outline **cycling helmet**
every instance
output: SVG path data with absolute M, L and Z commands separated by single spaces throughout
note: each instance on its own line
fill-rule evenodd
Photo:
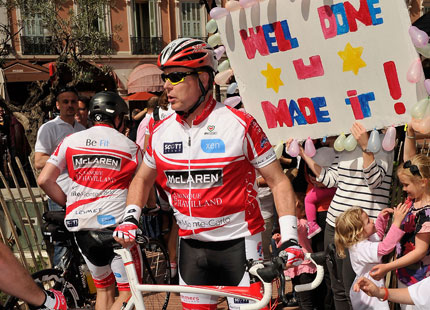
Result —
M 208 72 L 210 79 L 206 90 L 199 77 L 198 79 L 199 87 L 201 91 L 201 95 L 195 104 L 187 111 L 176 111 L 176 113 L 184 117 L 186 117 L 195 111 L 204 101 L 206 96 L 213 84 L 214 74 L 217 70 L 218 64 L 214 50 L 209 44 L 199 39 L 185 38 L 180 38 L 171 42 L 163 49 L 158 58 L 158 65 L 162 70 L 168 67 L 182 67 L 194 70 L 195 72 L 204 71 Z
M 185 38 L 180 38 L 171 42 L 163 49 L 158 58 L 158 66 L 162 69 L 169 67 L 184 67 L 192 69 L 207 68 L 215 72 L 217 71 L 218 62 L 215 55 L 214 50 L 209 44 L 199 39 Z
M 96 121 L 109 121 L 113 123 L 114 118 L 118 115 L 123 115 L 128 113 L 128 107 L 126 103 L 117 93 L 110 91 L 103 91 L 95 94 L 91 99 L 89 104 L 89 108 L 90 118 Z

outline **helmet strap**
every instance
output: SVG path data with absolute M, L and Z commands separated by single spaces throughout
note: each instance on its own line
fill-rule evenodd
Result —
M 119 131 L 124 122 L 124 117 L 121 113 L 121 115 L 119 115 L 120 121 L 117 127 L 115 124 L 115 118 L 111 121 L 113 121 L 113 127 L 118 131 Z
M 210 85 L 212 84 L 213 80 L 213 79 L 212 75 L 208 72 L 207 72 L 209 75 L 210 76 L 208 85 L 208 89 L 205 89 L 199 77 L 198 78 L 199 87 L 201 92 L 201 95 L 195 104 L 187 111 L 177 111 L 176 113 L 181 116 L 181 117 L 186 118 L 196 110 L 205 100 L 206 96 L 209 91 Z

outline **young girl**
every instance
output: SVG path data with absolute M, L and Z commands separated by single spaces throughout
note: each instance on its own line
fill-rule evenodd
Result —
M 314 264 L 308 260 L 306 260 L 298 266 L 285 270 L 285 275 L 291 278 L 293 285 L 303 284 L 312 282 L 315 277 L 316 268 Z M 300 245 L 305 253 L 312 252 L 311 242 L 307 237 L 307 221 L 305 217 L 305 213 L 303 201 L 303 196 L 302 199 L 298 199 L 296 205 L 298 241 Z M 315 290 L 296 293 L 300 309 L 305 310 L 314 310 L 317 306 L 317 298 L 315 298 Z M 281 238 L 281 234 L 277 233 L 272 237 L 276 242 L 280 242 Z M 322 305 L 323 300 L 321 300 Z
M 430 189 L 429 185 L 430 173 L 430 158 L 419 153 L 398 167 L 397 174 L 405 192 L 408 196 L 407 203 L 412 205 L 401 226 L 405 233 L 396 249 L 397 255 L 397 259 L 389 263 L 375 266 L 370 273 L 373 278 L 377 280 L 383 278 L 387 272 L 397 269 L 398 283 L 399 288 L 405 287 L 424 279 L 430 275 L 430 256 L 429 252 L 430 232 Z M 414 309 L 413 306 L 402 306 L 402 309 Z
M 354 283 L 362 276 L 369 277 L 369 272 L 374 265 L 380 263 L 382 256 L 391 252 L 404 233 L 400 228 L 402 221 L 407 213 L 408 207 L 406 204 L 400 204 L 396 209 L 387 208 L 380 212 L 375 224 L 360 207 L 354 207 L 344 212 L 336 219 L 335 234 L 335 244 L 338 255 L 343 258 L 345 257 L 345 249 L 348 248 L 352 267 L 356 275 Z M 359 309 L 373 309 L 377 310 L 384 309 L 389 309 L 388 302 L 369 297 L 363 292 L 356 292 L 351 288 L 350 293 L 351 304 L 354 310 Z M 392 225 L 384 240 L 382 241 L 389 217 L 390 213 L 394 213 Z M 380 286 L 383 285 L 383 279 L 375 283 Z

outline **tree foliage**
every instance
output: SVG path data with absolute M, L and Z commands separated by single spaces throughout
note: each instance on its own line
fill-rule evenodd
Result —
M 19 9 L 23 23 L 14 28 L 23 29 L 25 21 L 33 18 L 36 14 L 44 30 L 44 36 L 50 38 L 52 54 L 56 56 L 56 71 L 49 81 L 34 83 L 29 90 L 29 97 L 23 105 L 17 106 L 8 103 L 9 108 L 23 125 L 30 144 L 34 149 L 37 131 L 43 121 L 46 111 L 52 110 L 55 100 L 55 93 L 58 88 L 65 85 L 73 86 L 92 83 L 95 75 L 110 75 L 112 70 L 108 67 L 99 67 L 93 66 L 89 68 L 88 63 L 103 55 L 110 55 L 113 51 L 110 44 L 111 38 L 103 25 L 107 24 L 110 9 L 115 6 L 116 0 L 68 0 L 0 0 L 0 7 L 6 8 L 10 13 L 12 9 Z M 121 29 L 121 25 L 114 25 L 110 31 L 115 35 Z M 5 25 L 4 29 L 10 33 L 5 37 L 13 38 L 14 34 Z M 0 37 L 2 28 L 0 24 Z

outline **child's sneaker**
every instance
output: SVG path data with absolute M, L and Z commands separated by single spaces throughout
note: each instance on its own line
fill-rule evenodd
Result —
M 321 232 L 321 227 L 315 222 L 308 222 L 308 227 L 307 231 L 308 233 L 307 238 L 310 239 L 314 236 L 320 232 Z

